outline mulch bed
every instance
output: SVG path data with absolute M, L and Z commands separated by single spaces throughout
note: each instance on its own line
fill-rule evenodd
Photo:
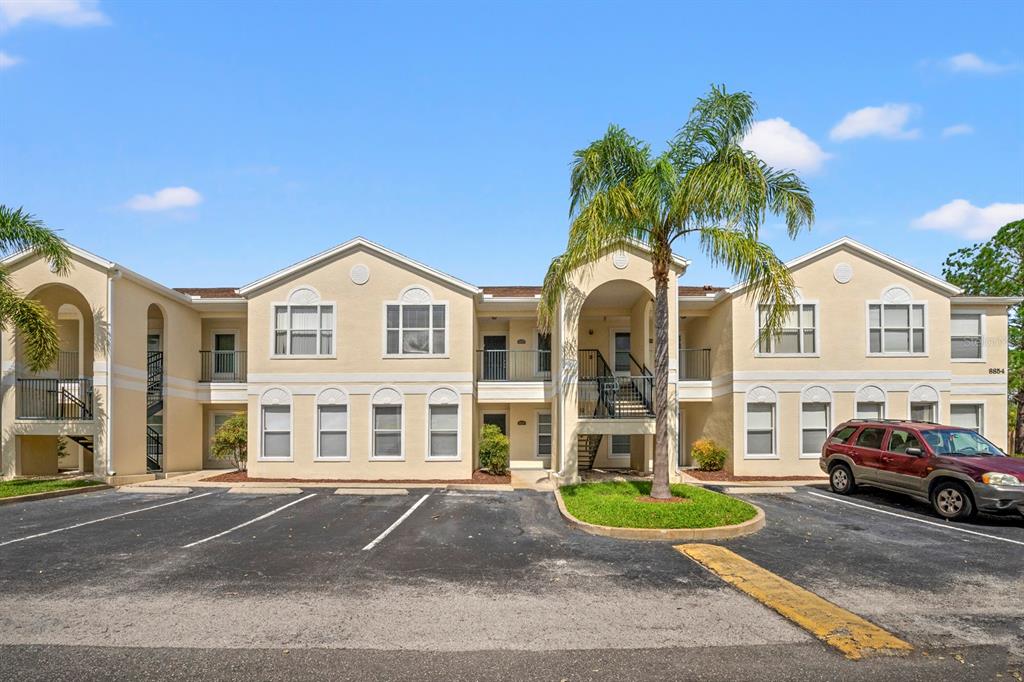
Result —
M 641 496 L 636 498 L 637 502 L 654 503 L 667 503 L 671 504 L 682 503 L 690 503 L 693 501 L 689 498 L 677 497 L 673 497 L 666 499 L 655 498 L 648 496 Z
M 704 471 L 693 469 L 695 470 L 685 470 L 686 474 L 703 481 L 742 482 L 773 481 L 828 481 L 827 477 L 821 476 L 732 476 L 724 471 Z
M 247 472 L 234 471 L 202 479 L 207 482 L 227 482 L 231 483 L 254 482 L 301 483 L 336 483 L 340 484 L 351 483 L 406 483 L 469 484 L 510 484 L 510 475 L 498 476 L 482 471 L 474 471 L 472 479 L 455 480 L 447 479 L 310 479 L 250 477 Z

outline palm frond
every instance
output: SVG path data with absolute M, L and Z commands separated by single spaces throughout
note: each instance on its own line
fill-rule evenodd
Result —
M 570 181 L 570 216 L 574 216 L 596 195 L 622 183 L 630 184 L 650 165 L 650 151 L 648 146 L 628 134 L 623 128 L 612 125 L 603 137 L 595 141 L 585 148 L 575 152 Z
M 66 242 L 40 220 L 22 208 L 13 209 L 4 205 L 0 205 L 0 253 L 7 255 L 15 251 L 29 250 L 46 260 L 53 272 L 60 275 L 67 274 L 71 264 L 71 255 Z
M 54 320 L 50 313 L 39 301 L 23 298 L 5 278 L 4 286 L 0 286 L 0 327 L 6 328 L 9 323 L 24 340 L 24 355 L 27 368 L 32 371 L 39 371 L 51 366 L 56 359 L 60 349 L 60 341 Z

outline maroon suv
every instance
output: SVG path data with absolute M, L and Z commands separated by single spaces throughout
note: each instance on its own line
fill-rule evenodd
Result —
M 974 430 L 930 423 L 898 420 L 865 420 L 855 419 L 840 424 L 825 441 L 819 465 L 829 476 L 832 490 L 839 494 L 850 494 L 861 484 L 907 494 L 931 504 L 939 515 L 948 519 L 967 519 L 979 510 L 990 513 L 1024 512 L 1024 460 L 1011 458 Z

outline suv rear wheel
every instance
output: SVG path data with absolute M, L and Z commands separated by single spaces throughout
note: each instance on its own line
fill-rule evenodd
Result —
M 851 469 L 845 464 L 837 464 L 832 469 L 829 476 L 830 486 L 833 492 L 842 495 L 847 495 L 853 493 L 857 487 Z
M 946 481 L 940 483 L 933 489 L 931 497 L 932 505 L 937 514 L 948 520 L 964 520 L 973 516 L 975 512 L 974 504 L 969 492 L 964 484 L 954 481 Z

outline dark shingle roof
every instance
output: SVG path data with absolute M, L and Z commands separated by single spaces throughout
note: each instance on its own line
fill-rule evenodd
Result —
M 203 298 L 243 298 L 237 293 L 237 289 L 232 287 L 188 287 L 184 288 L 175 288 L 176 291 L 192 296 L 197 296 Z
M 704 296 L 709 294 L 713 294 L 717 292 L 725 289 L 725 287 L 721 287 L 709 285 L 705 285 L 701 286 L 679 286 L 679 296 Z
M 540 294 L 542 289 L 540 286 L 486 286 L 481 288 L 484 294 L 496 297 L 532 297 Z

